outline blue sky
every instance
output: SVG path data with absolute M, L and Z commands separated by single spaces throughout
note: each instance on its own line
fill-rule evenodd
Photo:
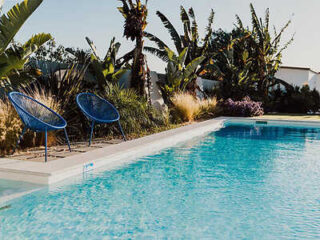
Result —
M 166 42 L 170 42 L 170 37 L 158 18 L 155 13 L 158 9 L 165 14 L 178 29 L 181 29 L 181 24 L 179 20 L 179 6 L 193 7 L 197 16 L 200 29 L 202 32 L 206 26 L 210 8 L 213 8 L 216 13 L 214 27 L 216 29 L 221 28 L 225 30 L 231 30 L 235 19 L 235 14 L 238 14 L 246 24 L 250 24 L 249 3 L 252 2 L 260 16 L 264 16 L 265 9 L 269 6 L 271 13 L 271 20 L 272 24 L 279 28 L 285 24 L 287 20 L 292 19 L 293 23 L 288 30 L 285 39 L 287 39 L 295 32 L 295 42 L 288 48 L 284 55 L 283 60 L 283 65 L 310 67 L 320 72 L 320 64 L 317 57 L 320 56 L 320 44 L 317 43 L 320 38 L 320 31 L 318 27 L 320 23 L 320 1 L 318 0 L 149 0 L 149 23 L 147 31 L 155 34 Z M 114 36 L 122 43 L 121 54 L 125 53 L 130 50 L 133 46 L 131 42 L 122 37 L 123 31 L 123 19 L 116 8 L 122 4 L 117 0 L 44 0 L 43 4 L 28 21 L 18 35 L 16 40 L 23 41 L 33 34 L 41 32 L 49 32 L 54 36 L 57 42 L 69 47 L 78 47 L 87 48 L 87 44 L 84 38 L 88 36 L 94 41 L 100 55 L 104 55 L 107 49 L 110 40 Z M 152 56 L 148 56 L 149 64 L 152 70 L 164 72 L 164 64 L 159 60 Z M 6 0 L 4 10 L 6 10 L 19 1 L 17 0 Z

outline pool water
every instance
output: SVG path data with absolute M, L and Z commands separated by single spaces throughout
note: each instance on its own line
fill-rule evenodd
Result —
M 193 140 L 161 152 L 153 156 L 143 158 L 134 163 L 115 170 L 101 173 L 94 173 L 80 181 L 48 188 L 13 201 L 10 208 L 0 211 L 0 239 L 219 239 L 320 239 L 320 129 L 284 127 L 269 127 L 235 124 L 228 124 L 226 127 L 203 138 Z

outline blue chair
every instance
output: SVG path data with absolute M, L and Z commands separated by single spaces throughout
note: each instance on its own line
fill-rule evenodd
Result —
M 24 127 L 21 135 L 17 143 L 16 148 L 19 145 L 27 129 L 37 132 L 45 132 L 45 162 L 47 162 L 47 133 L 50 131 L 64 129 L 64 131 L 67 142 L 70 152 L 71 152 L 70 144 L 66 129 L 67 124 L 65 120 L 58 114 L 46 106 L 34 99 L 21 93 L 17 92 L 10 92 L 9 95 L 9 99 L 15 108 L 23 123 Z
M 90 93 L 81 93 L 76 96 L 76 101 L 79 107 L 84 114 L 91 122 L 91 128 L 89 142 L 89 146 L 91 146 L 93 132 L 95 124 L 105 124 L 110 123 L 117 122 L 121 133 L 126 142 L 126 138 L 120 123 L 120 117 L 119 113 L 115 107 L 110 103 L 106 100 L 94 94 Z

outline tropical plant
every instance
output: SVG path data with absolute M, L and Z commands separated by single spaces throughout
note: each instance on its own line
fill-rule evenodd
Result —
M 104 91 L 105 87 L 109 85 L 107 84 L 113 83 L 113 84 L 117 83 L 121 76 L 126 73 L 127 69 L 116 69 L 117 65 L 117 56 L 119 49 L 121 45 L 119 42 L 115 42 L 115 38 L 113 38 L 110 43 L 110 45 L 106 55 L 103 60 L 100 60 L 100 59 L 95 52 L 94 48 L 93 47 L 94 52 L 91 56 L 91 63 L 89 67 L 90 72 L 93 74 L 97 81 L 98 88 L 102 91 Z M 87 41 L 92 43 L 92 41 Z
M 120 0 L 123 6 L 118 8 L 118 9 L 125 19 L 124 31 L 124 35 L 126 38 L 136 42 L 135 49 L 127 54 L 123 57 L 126 61 L 133 60 L 131 67 L 131 85 L 136 89 L 138 93 L 142 95 L 146 95 L 145 89 L 146 83 L 149 78 L 149 70 L 147 66 L 146 59 L 145 55 L 143 54 L 144 40 L 143 42 L 144 35 L 144 31 L 147 26 L 147 19 L 148 11 L 147 6 L 148 0 L 146 0 L 144 4 L 141 3 L 141 0 L 135 0 L 135 4 L 132 0 Z
M 256 90 L 256 86 L 255 85 L 258 80 L 256 72 L 252 72 L 252 68 L 254 59 L 249 56 L 249 51 L 243 48 L 243 44 L 244 38 L 238 38 L 234 39 L 230 39 L 229 44 L 225 46 L 221 52 L 216 56 L 216 61 L 208 64 L 205 70 L 205 74 L 210 73 L 209 78 L 216 79 L 220 82 L 215 90 L 215 94 L 220 98 L 226 99 L 231 98 L 238 100 L 242 99 L 244 96 L 249 95 L 251 96 L 255 94 Z
M 205 73 L 208 77 L 219 80 L 220 84 L 218 96 L 225 99 L 231 97 L 235 100 L 239 100 L 248 95 L 253 99 L 267 103 L 270 89 L 276 85 L 281 85 L 288 87 L 284 82 L 274 77 L 280 66 L 283 52 L 289 45 L 293 41 L 293 37 L 283 45 L 281 45 L 282 35 L 291 23 L 289 20 L 281 29 L 279 33 L 274 29 L 274 37 L 270 32 L 270 16 L 269 9 L 267 9 L 264 21 L 258 17 L 252 4 L 250 4 L 252 24 L 252 27 L 245 27 L 238 15 L 236 16 L 237 22 L 234 29 L 229 33 L 220 30 L 213 33 L 211 41 L 208 50 L 209 54 L 214 55 L 214 60 L 207 65 Z
M 157 10 L 157 14 L 168 31 L 174 43 L 177 53 L 180 54 L 184 51 L 185 48 L 188 48 L 188 52 L 185 58 L 186 65 L 190 63 L 196 58 L 200 57 L 205 56 L 201 67 L 194 70 L 195 75 L 190 83 L 194 83 L 189 86 L 191 91 L 193 91 L 197 88 L 196 83 L 196 75 L 199 75 L 202 71 L 204 66 L 212 57 L 212 55 L 208 55 L 207 52 L 213 30 L 212 28 L 214 17 L 214 12 L 212 9 L 208 21 L 208 25 L 206 28 L 206 32 L 205 37 L 201 39 L 199 35 L 198 29 L 198 25 L 193 8 L 191 8 L 187 11 L 182 5 L 180 11 L 180 15 L 183 26 L 184 33 L 180 35 L 173 25 L 168 19 L 165 15 L 158 11 Z M 150 33 L 146 32 L 145 35 L 149 40 L 155 43 L 158 47 L 145 47 L 144 50 L 153 54 L 157 56 L 166 62 L 169 62 L 168 53 L 166 50 L 169 47 L 163 41 L 154 35 Z
M 266 11 L 264 22 L 258 17 L 254 8 L 252 4 L 250 4 L 251 15 L 252 23 L 252 28 L 250 36 L 248 39 L 248 43 L 252 50 L 252 57 L 255 61 L 254 62 L 253 67 L 256 71 L 258 79 L 258 90 L 261 95 L 267 98 L 271 86 L 275 84 L 274 74 L 278 71 L 281 62 L 282 54 L 285 49 L 290 45 L 293 40 L 293 37 L 286 43 L 282 46 L 280 45 L 281 43 L 282 35 L 291 23 L 290 19 L 278 33 L 274 27 L 274 37 L 271 36 L 270 31 L 270 13 L 268 8 Z M 243 29 L 243 23 L 237 15 L 238 24 L 238 28 Z
M 164 116 L 149 104 L 145 97 L 139 96 L 134 89 L 125 89 L 121 88 L 118 84 L 110 84 L 110 85 L 102 95 L 102 93 L 98 94 L 112 103 L 119 111 L 121 117 L 120 121 L 126 133 L 130 134 L 134 133 L 137 134 L 144 131 L 149 131 L 155 128 L 160 126 L 164 126 L 166 123 Z M 120 135 L 119 131 L 115 127 L 114 129 L 109 130 L 116 134 Z M 98 133 L 101 129 L 97 128 Z M 106 128 L 105 131 L 108 131 Z M 103 128 L 103 126 L 100 127 Z
M 167 48 L 165 50 L 167 53 L 168 59 L 168 63 L 166 69 L 166 76 L 164 82 L 159 82 L 160 87 L 164 95 L 165 100 L 170 104 L 170 99 L 174 94 L 174 93 L 186 91 L 187 86 L 196 76 L 195 72 L 206 57 L 201 56 L 192 60 L 189 64 L 186 65 L 186 59 L 188 52 L 188 48 L 186 48 L 177 56 L 171 49 Z
M 0 19 L 0 79 L 2 87 L 6 89 L 11 88 L 11 85 L 16 85 L 26 80 L 23 78 L 9 78 L 13 75 L 24 68 L 24 66 L 28 61 L 31 54 L 38 50 L 40 46 L 41 46 L 50 39 L 52 35 L 43 33 L 32 36 L 26 43 L 20 45 L 18 44 L 11 44 L 15 36 L 25 22 L 39 6 L 43 0 L 25 0 L 19 4 L 17 4 L 11 8 L 7 14 L 3 14 Z M 20 81 L 18 82 L 12 82 L 14 81 Z

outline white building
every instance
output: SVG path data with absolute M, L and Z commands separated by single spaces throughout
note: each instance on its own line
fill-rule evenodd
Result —
M 320 73 L 313 70 L 309 68 L 297 67 L 281 66 L 279 70 L 276 74 L 275 77 L 285 81 L 290 84 L 301 87 L 305 85 L 309 85 L 310 89 L 314 89 L 314 88 L 320 92 Z

